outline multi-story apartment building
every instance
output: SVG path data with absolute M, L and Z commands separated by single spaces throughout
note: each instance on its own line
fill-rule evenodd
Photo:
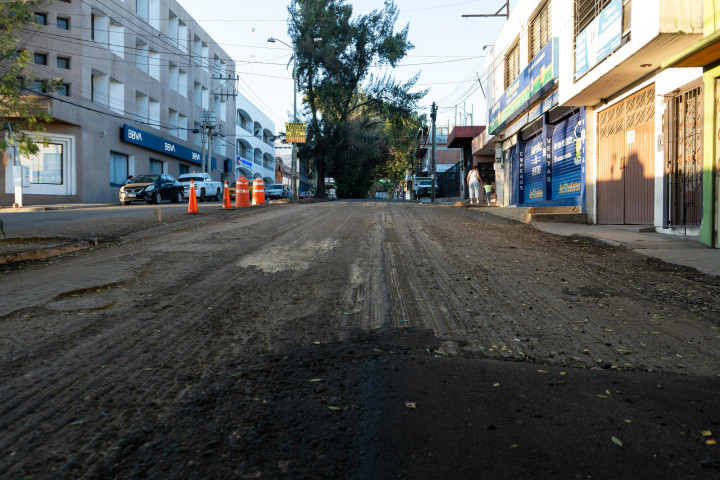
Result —
M 274 159 L 271 139 L 273 127 L 266 117 L 255 112 L 248 119 L 249 103 L 237 96 L 235 64 L 229 57 L 175 0 L 57 0 L 35 13 L 40 27 L 30 26 L 22 32 L 24 46 L 35 58 L 31 70 L 40 81 L 31 86 L 45 101 L 53 120 L 44 135 L 51 140 L 48 146 L 41 146 L 39 155 L 20 159 L 28 174 L 30 185 L 22 189 L 24 204 L 118 201 L 118 189 L 129 175 L 144 173 L 168 173 L 174 176 L 201 168 L 203 147 L 203 111 L 209 111 L 215 125 L 207 141 L 209 170 L 214 178 L 230 177 L 239 171 L 238 158 L 248 158 L 264 178 L 273 181 Z M 0 203 L 13 204 L 13 168 L 0 168 Z M 53 92 L 47 91 L 41 79 L 48 78 L 62 78 L 62 86 Z M 241 108 L 236 110 L 236 97 Z
M 699 98 L 702 94 L 701 69 L 662 69 L 661 62 L 695 43 L 702 35 L 702 0 L 520 0 L 494 45 L 486 66 L 489 118 L 487 137 L 474 154 L 496 153 L 496 181 L 502 183 L 500 202 L 517 207 L 568 206 L 585 211 L 589 223 L 651 225 L 662 231 L 697 234 L 702 216 L 701 174 Z
M 235 177 L 244 176 L 251 181 L 255 178 L 262 178 L 266 184 L 275 184 L 275 144 L 274 125 L 268 117 L 246 99 L 242 94 L 238 94 L 237 99 L 236 126 L 235 165 L 233 169 L 228 169 L 229 172 L 233 172 Z

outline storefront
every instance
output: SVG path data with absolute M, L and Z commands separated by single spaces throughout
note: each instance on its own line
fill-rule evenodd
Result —
M 584 212 L 585 204 L 585 138 L 585 109 L 581 107 L 576 109 L 556 108 L 529 125 L 518 133 L 518 140 L 509 152 L 512 184 L 512 195 L 511 204 L 520 207 L 577 206 Z M 553 115 L 563 116 L 553 121 Z

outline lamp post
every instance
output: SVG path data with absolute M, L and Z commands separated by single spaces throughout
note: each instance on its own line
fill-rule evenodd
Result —
M 296 60 L 296 49 L 294 45 L 292 46 L 279 39 L 272 37 L 270 37 L 266 40 L 271 43 L 279 42 L 293 50 L 293 71 L 292 75 L 293 81 L 293 123 L 297 123 L 297 83 Z M 292 200 L 298 200 L 298 179 L 297 156 L 297 147 L 296 142 L 292 142 L 292 174 L 291 172 L 292 196 Z M 312 38 L 313 43 L 318 43 L 322 42 L 322 38 Z

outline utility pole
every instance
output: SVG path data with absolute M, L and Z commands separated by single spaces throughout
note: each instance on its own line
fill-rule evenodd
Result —
M 435 204 L 436 171 L 436 125 L 437 107 L 434 101 L 431 107 L 431 113 L 432 143 L 432 171 L 431 202 Z
M 505 17 L 507 20 L 509 17 L 509 0 L 506 0 L 503 6 L 494 14 L 467 14 L 461 16 L 463 17 Z M 506 13 L 501 13 L 504 9 Z

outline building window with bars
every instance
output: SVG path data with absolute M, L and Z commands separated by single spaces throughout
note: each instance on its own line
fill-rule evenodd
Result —
M 528 35 L 529 43 L 529 62 L 538 54 L 551 38 L 551 17 L 550 2 L 547 2 L 540 10 L 530 23 Z
M 505 59 L 505 84 L 504 86 L 506 90 L 514 80 L 519 76 L 520 70 L 520 52 L 519 43 L 512 47 L 509 51 Z
M 575 79 L 579 78 L 616 50 L 629 41 L 631 30 L 631 0 L 574 0 L 574 43 L 575 65 Z M 603 34 L 599 37 L 600 24 L 602 24 Z

